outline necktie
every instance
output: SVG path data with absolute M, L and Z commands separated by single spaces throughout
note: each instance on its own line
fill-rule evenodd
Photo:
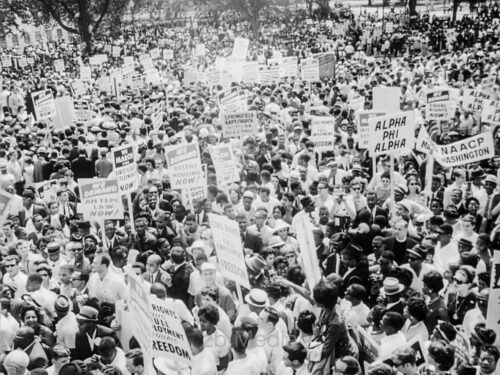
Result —
M 150 276 L 150 283 L 152 284 L 154 280 L 154 277 L 152 273 Z
M 487 201 L 485 208 L 485 216 L 487 220 L 491 219 L 491 212 L 490 208 L 491 200 L 491 195 L 489 195 Z

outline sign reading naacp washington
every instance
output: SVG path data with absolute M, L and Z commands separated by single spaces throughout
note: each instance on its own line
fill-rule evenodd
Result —
M 426 153 L 432 153 L 437 162 L 446 168 L 453 167 L 476 162 L 494 157 L 495 153 L 493 138 L 490 132 L 483 133 L 463 140 L 446 145 L 438 145 L 432 141 L 425 127 L 421 127 L 416 143 L 415 148 L 419 151 Z
M 116 179 L 79 179 L 78 182 L 81 194 L 84 219 L 94 221 L 108 219 L 123 219 L 123 205 Z
M 188 188 L 195 187 L 199 177 L 202 173 L 201 163 L 198 144 L 196 143 L 189 143 L 187 144 L 183 144 L 165 147 L 165 153 L 169 170 L 171 174 L 170 179 L 172 188 Z
M 372 118 L 368 120 L 370 136 L 368 145 L 368 149 L 372 155 L 377 155 L 393 153 L 397 153 L 398 151 L 411 150 L 415 144 L 414 123 L 413 112 L 399 112 L 384 116 Z

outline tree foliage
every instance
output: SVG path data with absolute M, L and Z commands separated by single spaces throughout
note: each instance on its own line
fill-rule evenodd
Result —
M 0 11 L 2 14 L 0 21 L 5 26 L 11 26 L 15 20 L 31 21 L 37 24 L 45 24 L 55 21 L 63 29 L 69 33 L 79 35 L 86 46 L 86 52 L 90 54 L 92 47 L 92 41 L 94 36 L 100 33 L 105 25 L 113 25 L 113 29 L 117 30 L 123 15 L 127 8 L 130 0 L 0 0 Z M 4 9 L 11 12 L 3 12 Z

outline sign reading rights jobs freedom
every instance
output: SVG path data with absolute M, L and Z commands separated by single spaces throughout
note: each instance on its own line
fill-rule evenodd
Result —
M 320 152 L 324 151 L 333 150 L 334 145 L 335 121 L 334 117 L 325 117 L 313 116 L 311 124 L 311 140 L 314 144 L 315 151 Z
M 111 150 L 113 162 L 113 168 L 120 190 L 120 194 L 129 193 L 137 189 L 139 180 L 137 170 L 137 166 L 134 155 L 134 145 L 125 145 L 123 146 L 116 147 Z
M 95 221 L 101 221 L 107 219 L 123 219 L 123 206 L 121 197 L 116 179 L 79 179 L 78 181 L 82 202 L 82 207 L 84 219 Z
M 199 148 L 197 143 L 189 143 L 187 144 L 182 144 L 165 147 L 165 154 L 170 174 L 170 180 L 172 188 L 178 189 L 195 187 L 199 177 L 202 173 L 201 161 L 200 157 Z
M 256 111 L 243 111 L 241 112 L 225 113 L 221 113 L 220 117 L 221 121 L 221 125 L 224 137 L 228 138 L 249 136 L 257 134 L 258 128 L 258 116 Z
M 212 230 L 215 249 L 216 249 L 218 262 L 223 276 L 234 281 L 245 288 L 250 289 L 247 270 L 244 259 L 239 227 L 237 222 L 223 216 L 208 213 L 210 226 Z
M 410 151 L 415 144 L 414 117 L 412 112 L 399 112 L 384 116 L 372 118 L 368 120 L 370 137 L 368 145 L 368 149 L 372 155 L 380 155 L 400 152 L 405 150 Z

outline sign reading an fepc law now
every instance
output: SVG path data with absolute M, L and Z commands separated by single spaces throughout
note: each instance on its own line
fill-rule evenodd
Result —
M 368 145 L 368 149 L 372 155 L 379 155 L 393 153 L 405 150 L 411 150 L 414 146 L 415 142 L 414 125 L 414 117 L 412 112 L 399 112 L 384 116 L 372 118 L 368 120 L 369 126 L 370 137 Z
M 313 116 L 311 124 L 311 135 L 310 140 L 314 143 L 314 147 L 315 151 L 320 152 L 324 151 L 333 150 L 334 144 L 335 119 L 332 117 L 326 117 Z
M 43 90 L 32 93 L 32 98 L 34 106 L 37 121 L 39 121 L 52 118 L 56 116 L 56 107 L 55 102 L 52 91 L 49 89 Z
M 113 167 L 120 191 L 121 194 L 132 192 L 138 188 L 138 178 L 137 167 L 134 156 L 134 149 L 133 145 L 125 145 L 123 146 L 116 147 L 111 150 L 113 161 Z
M 199 180 L 199 176 L 202 172 L 198 143 L 190 143 L 186 144 L 183 144 L 165 147 L 165 154 L 167 161 L 169 171 L 171 175 L 170 180 L 172 188 L 176 189 L 181 188 L 190 188 L 196 186 L 196 182 Z
M 95 221 L 109 219 L 123 219 L 123 207 L 121 197 L 116 179 L 79 179 L 78 181 L 82 202 L 82 207 L 84 219 Z

